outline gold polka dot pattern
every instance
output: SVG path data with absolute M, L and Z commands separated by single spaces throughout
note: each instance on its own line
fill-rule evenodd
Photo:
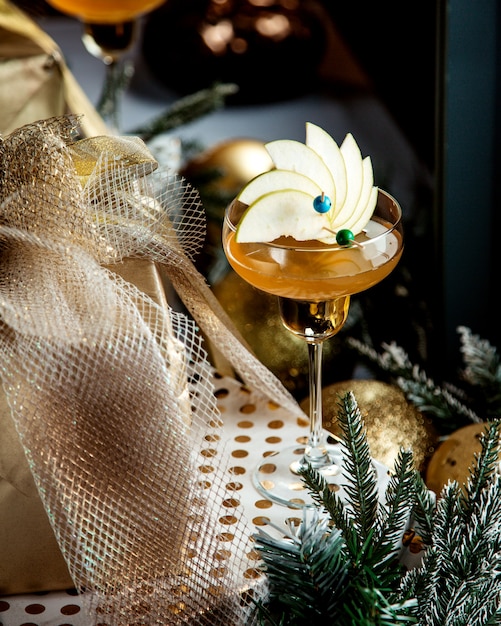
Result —
M 298 442 L 298 455 L 306 441 L 308 425 L 307 420 L 299 415 L 292 415 L 233 379 L 214 376 L 215 395 L 223 420 L 213 419 L 205 439 L 207 445 L 200 457 L 198 482 L 204 495 L 211 497 L 211 475 L 219 461 L 214 455 L 213 442 L 221 440 L 227 443 L 224 449 L 227 479 L 221 504 L 222 510 L 217 522 L 216 536 L 219 546 L 214 555 L 214 561 L 208 575 L 207 584 L 217 596 L 218 582 L 225 574 L 237 549 L 243 551 L 238 560 L 242 581 L 254 585 L 262 575 L 259 568 L 259 556 L 254 547 L 252 536 L 259 529 L 267 530 L 269 520 L 279 527 L 296 526 L 301 522 L 301 512 L 296 508 L 281 506 L 266 499 L 254 488 L 252 481 L 252 473 L 259 464 L 271 484 L 275 467 L 269 456 L 290 442 Z M 62 593 L 43 596 L 32 596 L 31 604 L 39 603 L 47 608 L 43 616 L 46 620 L 49 604 L 56 615 L 63 615 L 61 607 L 70 605 Z M 197 543 L 200 537 L 196 530 L 196 523 L 205 524 L 203 518 L 194 521 L 194 525 L 187 549 L 190 558 L 197 558 Z M 4 602 L 0 602 L 0 621 L 8 616 L 14 605 L 22 601 L 15 598 L 12 602 L 6 598 Z M 78 620 L 78 614 L 66 613 L 65 626 L 87 626 Z M 304 486 L 298 479 L 295 483 L 297 491 L 296 503 L 301 504 Z M 24 612 L 24 618 L 17 623 L 32 622 Z M 181 613 L 180 607 L 172 606 L 173 613 Z M 70 606 L 79 606 L 78 597 Z M 23 597 L 24 606 L 31 603 Z M 11 623 L 6 618 L 4 624 Z M 246 538 L 242 539 L 242 531 Z

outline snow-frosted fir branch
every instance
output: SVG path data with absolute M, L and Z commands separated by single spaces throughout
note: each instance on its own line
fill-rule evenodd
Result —
M 464 377 L 470 384 L 484 386 L 496 385 L 501 386 L 501 361 L 496 348 L 490 344 L 490 342 L 473 334 L 470 329 L 464 326 L 460 326 L 457 330 L 460 335 L 461 345 L 460 350 L 463 356 L 463 360 L 466 367 L 463 372 Z
M 400 387 L 409 401 L 421 411 L 439 419 L 450 430 L 456 427 L 458 415 L 471 422 L 480 422 L 484 420 L 469 406 L 465 402 L 467 396 L 462 390 L 452 385 L 438 385 L 417 365 L 412 363 L 404 349 L 393 342 L 382 344 L 383 351 L 379 353 L 371 347 L 366 345 L 354 338 L 348 338 L 348 344 L 362 355 L 368 358 L 380 368 L 391 375 L 396 385 Z
M 269 613 L 263 613 L 262 626 L 306 626 L 317 621 L 326 625 L 349 624 L 353 626 L 487 626 L 501 625 L 501 478 L 498 463 L 501 422 L 491 422 L 480 439 L 482 451 L 476 456 L 466 484 L 448 483 L 437 498 L 427 490 L 421 475 L 413 467 L 412 452 L 401 451 L 385 493 L 385 504 L 374 505 L 373 481 L 366 465 L 367 455 L 366 433 L 353 393 L 341 398 L 339 418 L 342 428 L 345 453 L 350 461 L 343 466 L 351 483 L 344 501 L 335 491 L 331 491 L 319 472 L 310 467 L 301 474 L 324 517 L 305 517 L 298 533 L 284 532 L 279 540 L 265 538 L 261 530 L 256 539 L 256 548 L 261 554 L 267 570 L 270 593 Z M 392 543 L 409 526 L 405 519 L 412 519 L 424 549 L 422 562 L 405 572 Z M 353 467 L 360 462 L 363 469 Z

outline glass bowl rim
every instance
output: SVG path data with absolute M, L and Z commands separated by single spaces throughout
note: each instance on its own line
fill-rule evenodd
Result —
M 386 237 L 398 228 L 402 222 L 402 210 L 400 204 L 391 194 L 378 187 L 378 199 L 375 212 L 379 203 L 379 197 L 382 196 L 386 201 L 391 203 L 393 210 L 396 210 L 397 215 L 390 228 L 371 238 L 364 241 L 349 245 L 329 244 L 314 246 L 298 246 L 268 242 L 247 242 L 241 245 L 258 245 L 276 249 L 293 250 L 299 252 L 326 252 L 345 251 L 351 248 L 364 248 L 377 242 Z M 233 204 L 238 201 L 234 199 L 225 210 L 224 221 L 227 224 L 231 231 L 236 232 L 236 226 L 229 218 L 229 212 Z

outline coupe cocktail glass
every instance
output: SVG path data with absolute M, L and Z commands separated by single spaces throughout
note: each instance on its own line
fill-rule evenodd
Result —
M 403 251 L 403 231 L 400 205 L 387 193 L 379 189 L 376 209 L 365 229 L 352 240 L 347 240 L 345 245 L 330 245 L 315 241 L 300 242 L 286 236 L 269 243 L 236 243 L 235 231 L 246 206 L 235 200 L 226 210 L 223 228 L 223 247 L 229 263 L 239 276 L 258 289 L 278 296 L 281 319 L 288 330 L 305 341 L 308 349 L 309 369 L 310 432 L 306 446 L 293 445 L 263 459 L 254 472 L 254 484 L 267 498 L 285 505 L 300 507 L 309 503 L 303 498 L 298 498 L 298 469 L 307 464 L 320 471 L 329 483 L 339 481 L 341 459 L 339 445 L 328 443 L 322 424 L 322 347 L 324 341 L 338 333 L 347 319 L 351 295 L 361 292 L 377 284 L 389 275 L 398 263 Z

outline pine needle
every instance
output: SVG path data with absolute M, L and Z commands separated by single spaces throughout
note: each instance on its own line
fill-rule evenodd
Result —
M 417 364 L 413 364 L 404 350 L 393 342 L 389 344 L 382 343 L 383 352 L 379 353 L 371 347 L 353 338 L 349 338 L 347 342 L 349 346 L 358 351 L 360 355 L 368 359 L 385 373 L 390 375 L 393 382 L 401 388 L 407 398 L 417 409 L 433 418 L 438 428 L 445 433 L 450 432 L 459 427 L 471 422 L 480 423 L 482 419 L 471 402 L 467 391 L 456 385 L 449 383 L 438 384 L 423 371 Z
M 170 131 L 218 109 L 223 106 L 227 97 L 235 93 L 239 88 L 233 84 L 217 84 L 210 88 L 203 89 L 178 100 L 169 108 L 163 113 L 144 126 L 139 127 L 131 131 L 131 134 L 139 135 L 145 142 L 160 134 Z

